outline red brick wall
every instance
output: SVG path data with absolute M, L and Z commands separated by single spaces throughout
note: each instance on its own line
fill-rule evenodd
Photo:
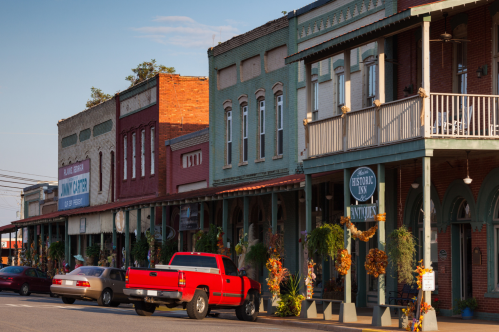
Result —
M 479 247 L 482 253 L 482 266 L 473 266 L 473 295 L 478 299 L 480 312 L 499 312 L 499 299 L 483 298 L 487 290 L 487 231 L 485 225 L 480 231 L 472 231 L 472 248 Z M 466 159 L 440 159 L 432 158 L 431 173 L 432 185 L 436 188 L 441 205 L 447 189 L 454 180 L 461 180 L 466 177 Z M 452 259 L 451 240 L 451 227 L 447 227 L 446 232 L 438 232 L 438 250 L 447 250 L 447 259 L 443 261 L 439 260 L 439 293 L 437 297 L 441 302 L 441 309 L 450 309 L 452 305 L 452 286 L 451 263 Z M 487 156 L 473 158 L 473 152 L 470 156 L 470 167 L 469 174 L 473 181 L 470 186 L 475 202 L 485 177 L 495 168 L 499 167 L 499 157 Z M 407 208 L 405 205 L 412 183 L 422 176 L 422 170 L 421 159 L 417 164 L 403 167 L 398 175 L 399 182 L 398 196 L 402 205 L 398 210 L 398 227 L 403 224 L 403 212 Z M 398 285 L 401 290 L 402 285 Z
M 171 152 L 170 146 L 167 146 L 167 155 L 172 157 L 167 158 L 167 172 L 168 174 L 167 193 L 177 193 L 177 189 L 180 185 L 198 182 L 205 180 L 209 184 L 209 142 L 200 144 Z M 182 155 L 186 153 L 197 151 L 197 150 L 201 150 L 202 154 L 202 164 L 186 168 L 183 168 L 182 163 Z
M 156 86 L 158 99 L 157 104 L 139 112 L 127 116 L 121 119 L 119 117 L 120 111 L 119 94 L 117 98 L 116 108 L 117 134 L 117 143 L 116 164 L 118 168 L 117 191 L 118 199 L 165 195 L 166 191 L 166 153 L 165 140 L 173 138 L 206 128 L 209 124 L 209 86 L 208 79 L 203 77 L 184 77 L 174 74 L 158 74 L 158 81 Z M 140 143 L 142 127 L 146 130 L 146 147 L 145 158 L 146 176 L 141 179 L 140 166 Z M 153 125 L 156 131 L 155 150 L 155 174 L 150 176 L 150 129 Z M 126 132 L 128 139 L 128 171 L 127 180 L 123 180 L 123 137 Z M 136 132 L 136 179 L 132 179 L 132 132 Z
M 472 41 L 468 43 L 468 94 L 492 94 L 491 56 L 492 38 L 492 21 L 487 5 L 465 12 L 468 16 L 467 38 Z M 398 60 L 401 65 L 398 68 L 398 98 L 404 98 L 403 91 L 404 87 L 412 84 L 414 88 L 412 93 L 416 94 L 418 89 L 417 82 L 417 52 L 421 52 L 415 35 L 416 29 L 398 34 Z M 430 92 L 452 93 L 453 49 L 453 43 L 430 42 Z M 444 20 L 430 22 L 430 39 L 439 39 L 440 34 L 444 32 Z M 488 64 L 489 74 L 477 79 L 476 70 L 486 64 Z M 452 17 L 447 18 L 447 32 L 452 34 L 451 23 Z M 411 3 L 416 2 L 428 2 L 426 1 L 406 1 Z

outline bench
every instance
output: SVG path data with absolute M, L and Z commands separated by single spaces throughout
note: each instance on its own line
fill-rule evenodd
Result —
M 403 305 L 407 305 L 409 301 L 413 301 L 413 297 L 417 297 L 419 292 L 417 288 L 417 285 L 413 285 L 413 286 L 405 284 L 402 290 L 401 291 L 393 292 L 388 292 L 391 294 L 396 294 L 398 295 L 389 297 L 389 303 L 392 304 L 392 300 L 394 305 L 396 304 Z
M 399 320 L 398 328 L 405 328 L 407 325 L 407 318 L 405 314 L 400 310 L 406 308 L 406 306 L 398 305 L 383 304 L 374 307 L 373 311 L 372 324 L 374 326 L 391 326 L 391 318 L 390 309 L 397 309 L 398 313 L 398 322 Z
M 323 306 L 324 320 L 332 320 L 332 303 L 342 303 L 342 300 L 336 300 L 316 298 L 311 299 L 306 299 L 302 301 L 302 308 L 300 313 L 300 317 L 308 319 L 311 318 L 317 318 L 317 313 L 316 302 L 322 302 Z

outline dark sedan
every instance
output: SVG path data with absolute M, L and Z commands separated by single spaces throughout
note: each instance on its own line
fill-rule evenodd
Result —
M 0 290 L 14 291 L 22 296 L 27 296 L 33 293 L 50 293 L 50 287 L 52 283 L 52 279 L 45 273 L 38 269 L 29 267 L 9 266 L 0 270 Z

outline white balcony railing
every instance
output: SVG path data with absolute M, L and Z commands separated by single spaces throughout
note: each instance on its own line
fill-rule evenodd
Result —
M 498 104 L 499 100 L 499 96 L 495 95 L 448 94 L 442 93 L 430 93 L 430 103 L 431 107 L 430 124 L 430 133 L 431 137 L 446 137 L 475 138 L 499 138 L 499 109 Z
M 423 137 L 422 127 L 420 123 L 421 105 L 421 97 L 414 96 L 400 100 L 383 104 L 378 111 L 374 106 L 347 113 L 344 117 L 337 116 L 309 123 L 310 150 L 309 157 L 377 146 Z

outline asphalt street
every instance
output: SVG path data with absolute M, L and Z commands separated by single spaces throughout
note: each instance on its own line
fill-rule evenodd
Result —
M 131 305 L 122 305 L 117 308 L 108 308 L 100 307 L 94 302 L 77 301 L 72 305 L 63 304 L 60 298 L 51 298 L 47 295 L 30 294 L 31 296 L 23 297 L 10 292 L 0 292 L 0 331 L 69 331 L 73 332 L 120 331 L 146 331 L 151 332 L 160 330 L 175 331 L 198 331 L 209 332 L 270 330 L 279 331 L 313 331 L 309 329 L 282 327 L 257 322 L 253 323 L 236 320 L 211 317 L 198 321 L 189 319 L 184 311 L 156 311 L 153 316 L 147 317 L 138 316 Z

